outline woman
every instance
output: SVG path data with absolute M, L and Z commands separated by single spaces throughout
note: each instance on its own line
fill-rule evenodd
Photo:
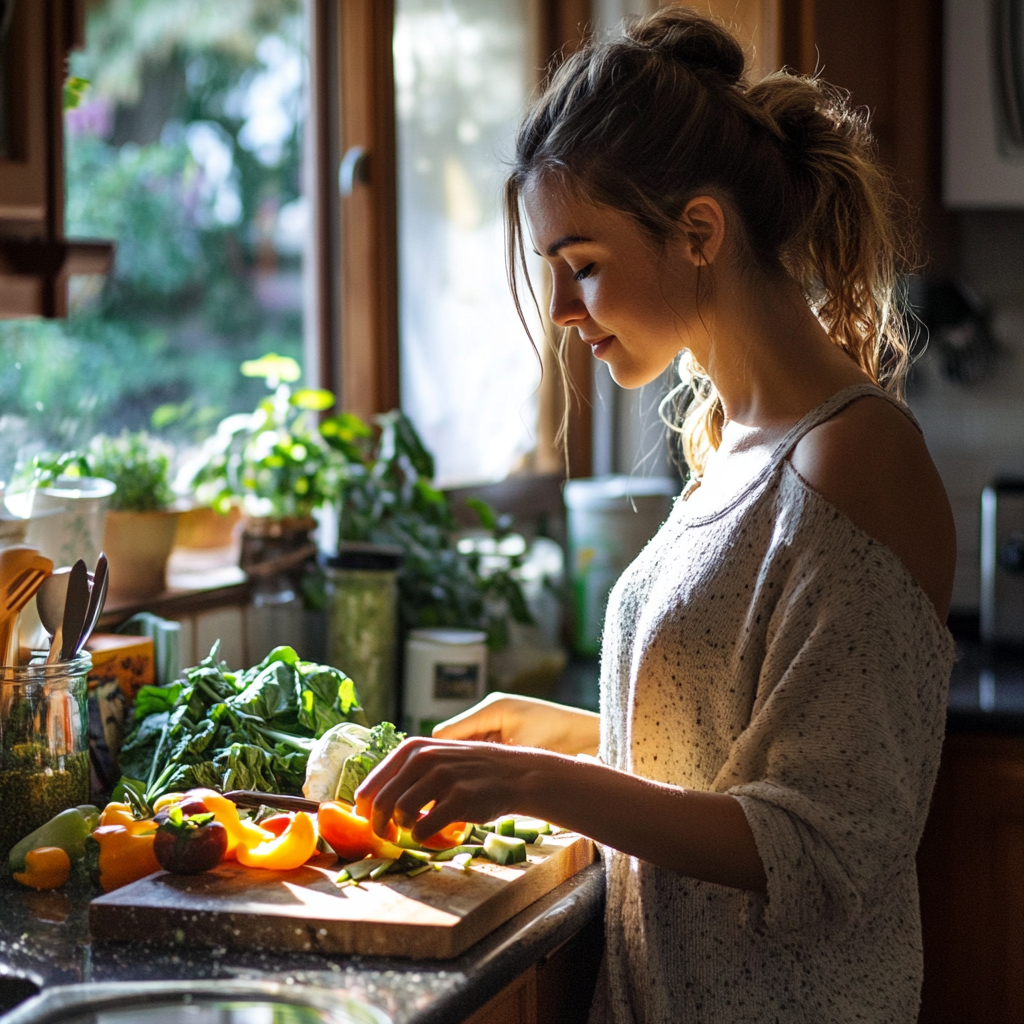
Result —
M 680 427 L 692 479 L 662 529 L 618 582 L 610 598 L 603 640 L 600 715 L 499 694 L 424 739 L 406 741 L 361 788 L 380 832 L 391 815 L 408 824 L 430 799 L 438 802 L 417 828 L 424 836 L 454 819 L 481 821 L 515 810 L 588 834 L 603 845 L 607 875 L 606 952 L 593 1021 L 915 1021 L 922 975 L 915 857 L 938 764 L 953 646 L 945 623 L 951 592 L 956 540 L 948 503 L 917 426 L 897 397 L 908 350 L 891 308 L 897 253 L 890 187 L 873 162 L 866 125 L 837 92 L 814 80 L 779 74 L 748 88 L 741 49 L 725 31 L 688 10 L 672 7 L 627 26 L 625 38 L 589 46 L 565 62 L 520 129 L 507 195 L 511 248 L 521 261 L 525 235 L 551 268 L 553 321 L 578 333 L 624 388 L 650 383 L 682 353 L 696 397 Z

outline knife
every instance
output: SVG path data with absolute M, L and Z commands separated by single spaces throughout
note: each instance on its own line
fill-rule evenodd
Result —
M 62 643 L 60 661 L 67 661 L 74 657 L 74 653 L 86 619 L 90 598 L 90 589 L 88 579 L 88 571 L 84 561 L 80 558 L 73 566 L 69 575 L 67 594 L 62 623 Z

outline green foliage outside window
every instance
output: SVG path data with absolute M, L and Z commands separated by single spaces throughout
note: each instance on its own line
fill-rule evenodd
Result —
M 15 453 L 25 462 L 38 450 L 84 449 L 95 434 L 154 428 L 173 442 L 195 442 L 208 435 L 225 415 L 253 407 L 260 395 L 260 383 L 238 375 L 238 364 L 271 351 L 301 359 L 302 327 L 299 303 L 267 302 L 259 288 L 267 273 L 297 281 L 301 254 L 275 244 L 274 227 L 279 210 L 299 199 L 303 90 L 301 82 L 283 93 L 290 104 L 274 146 L 253 136 L 252 95 L 261 78 L 302 66 L 302 0 L 104 0 L 89 7 L 86 51 L 72 55 L 66 138 L 66 232 L 70 237 L 111 238 L 118 244 L 113 274 L 72 280 L 70 317 L 63 321 L 0 321 L 0 479 L 11 476 Z

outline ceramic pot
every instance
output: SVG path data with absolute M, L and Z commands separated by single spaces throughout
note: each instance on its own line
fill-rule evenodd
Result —
M 230 547 L 237 541 L 237 525 L 242 517 L 239 509 L 233 508 L 228 514 L 221 514 L 208 507 L 198 507 L 181 512 L 178 522 L 175 546 L 192 549 L 212 549 Z
M 107 514 L 104 536 L 104 549 L 109 562 L 109 590 L 112 597 L 135 599 L 151 597 L 165 590 L 167 563 L 174 544 L 180 512 L 176 510 L 160 511 L 120 511 L 110 510 Z

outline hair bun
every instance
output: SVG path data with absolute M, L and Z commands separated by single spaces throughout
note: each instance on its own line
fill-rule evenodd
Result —
M 670 5 L 649 16 L 627 20 L 624 29 L 626 38 L 651 49 L 662 52 L 680 64 L 697 73 L 715 73 L 731 85 L 739 84 L 743 77 L 746 61 L 742 48 L 731 34 L 716 24 L 685 8 Z

